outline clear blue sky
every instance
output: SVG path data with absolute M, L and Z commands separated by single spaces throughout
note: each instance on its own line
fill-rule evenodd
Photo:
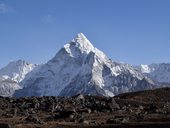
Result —
M 147 64 L 155 62 L 170 62 L 170 0 L 0 0 L 0 67 L 6 65 L 9 61 L 23 59 L 33 63 L 43 63 L 52 58 L 63 45 L 71 40 L 77 33 L 81 32 L 85 34 L 88 39 L 92 42 L 94 46 L 103 51 L 112 59 L 116 61 L 121 61 L 135 65 L 140 64 Z

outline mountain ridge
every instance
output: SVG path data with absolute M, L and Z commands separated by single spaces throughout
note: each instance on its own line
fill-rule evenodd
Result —
M 52 59 L 50 59 L 47 63 L 39 65 L 31 64 L 25 61 L 21 60 L 11 62 L 6 66 L 0 70 L 0 95 L 5 96 L 22 96 L 70 96 L 79 94 L 92 95 L 98 95 L 111 97 L 121 93 L 129 92 L 138 91 L 162 87 L 170 86 L 170 63 L 164 63 L 147 65 L 133 66 L 129 64 L 117 62 L 110 59 L 105 53 L 93 46 L 89 40 L 85 37 L 83 33 L 78 33 L 75 38 L 61 48 Z
M 58 96 L 58 95 L 65 96 L 70 96 L 75 95 L 80 93 L 85 94 L 98 95 L 109 96 L 113 96 L 120 93 L 128 91 L 133 91 L 143 89 L 150 89 L 154 87 L 153 81 L 146 77 L 141 73 L 136 70 L 131 66 L 127 64 L 118 63 L 113 61 L 109 58 L 101 51 L 94 47 L 88 39 L 80 32 L 72 41 L 68 43 L 62 48 L 57 53 L 53 58 L 43 65 L 28 78 L 23 80 L 23 89 L 16 91 L 15 96 L 51 96 L 49 95 Z
M 33 64 L 31 64 L 23 60 L 16 60 L 18 61 L 13 61 L 11 62 L 6 66 L 1 69 L 0 70 L 0 96 L 7 96 L 5 97 L 11 96 L 13 95 L 15 91 L 22 88 L 19 83 L 25 78 L 27 74 L 33 70 L 37 65 Z
M 144 65 L 136 66 L 136 69 L 143 73 L 145 76 L 149 77 L 157 82 L 162 83 L 170 83 L 170 63 L 155 63 L 148 65 Z
M 6 66 L 0 69 L 0 77 L 2 77 L 6 79 L 10 79 L 14 81 L 19 83 L 20 82 L 24 79 L 26 74 L 33 70 L 36 66 L 35 64 L 31 64 L 23 60 L 16 60 L 18 61 L 13 61 L 11 62 Z

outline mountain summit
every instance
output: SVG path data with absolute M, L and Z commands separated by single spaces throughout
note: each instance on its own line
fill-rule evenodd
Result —
M 23 60 L 16 60 L 18 61 L 13 61 L 11 62 L 6 66 L 4 68 L 0 69 L 0 77 L 1 77 L 12 80 L 16 82 L 20 82 L 24 79 L 26 74 L 33 70 L 36 66 L 37 65 L 31 64 Z
M 90 42 L 84 35 L 83 33 L 78 33 L 80 34 L 76 34 L 78 35 L 73 39 L 71 43 L 66 44 L 64 47 L 67 48 L 69 46 L 71 49 L 71 45 L 74 46 L 78 47 L 82 52 L 90 53 L 88 52 L 93 51 L 94 51 L 94 47 L 93 46 Z
M 80 32 L 73 40 L 60 49 L 58 53 L 48 62 L 29 74 L 22 82 L 24 88 L 20 90 L 16 91 L 15 96 L 70 96 L 78 94 L 103 95 L 101 96 L 113 96 L 117 94 L 125 92 L 142 90 L 149 89 L 153 88 L 154 83 L 150 79 L 146 77 L 141 73 L 134 69 L 131 65 L 118 63 L 119 62 L 114 62 L 110 59 L 101 51 L 94 47 L 86 37 Z
M 11 62 L 6 66 L 1 69 L 0 70 L 0 96 L 12 96 L 15 91 L 22 88 L 19 84 L 19 82 L 21 82 L 29 72 L 30 72 L 37 66 L 33 64 L 31 64 L 23 60 L 19 60 L 17 61 L 13 61 Z

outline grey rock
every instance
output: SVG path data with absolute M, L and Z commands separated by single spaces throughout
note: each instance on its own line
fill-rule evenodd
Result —
M 112 109 L 117 109 L 115 110 L 120 109 L 119 103 L 118 105 L 113 97 L 112 99 L 111 97 L 111 104 L 110 105 Z
M 24 121 L 35 123 L 41 124 L 42 123 L 38 116 L 34 115 L 30 115 L 24 119 L 26 120 Z

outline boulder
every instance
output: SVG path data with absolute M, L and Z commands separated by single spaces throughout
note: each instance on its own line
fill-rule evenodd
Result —
M 30 123 L 34 123 L 41 124 L 42 123 L 40 119 L 39 120 L 38 116 L 34 115 L 29 115 L 29 116 L 25 118 L 25 121 Z

